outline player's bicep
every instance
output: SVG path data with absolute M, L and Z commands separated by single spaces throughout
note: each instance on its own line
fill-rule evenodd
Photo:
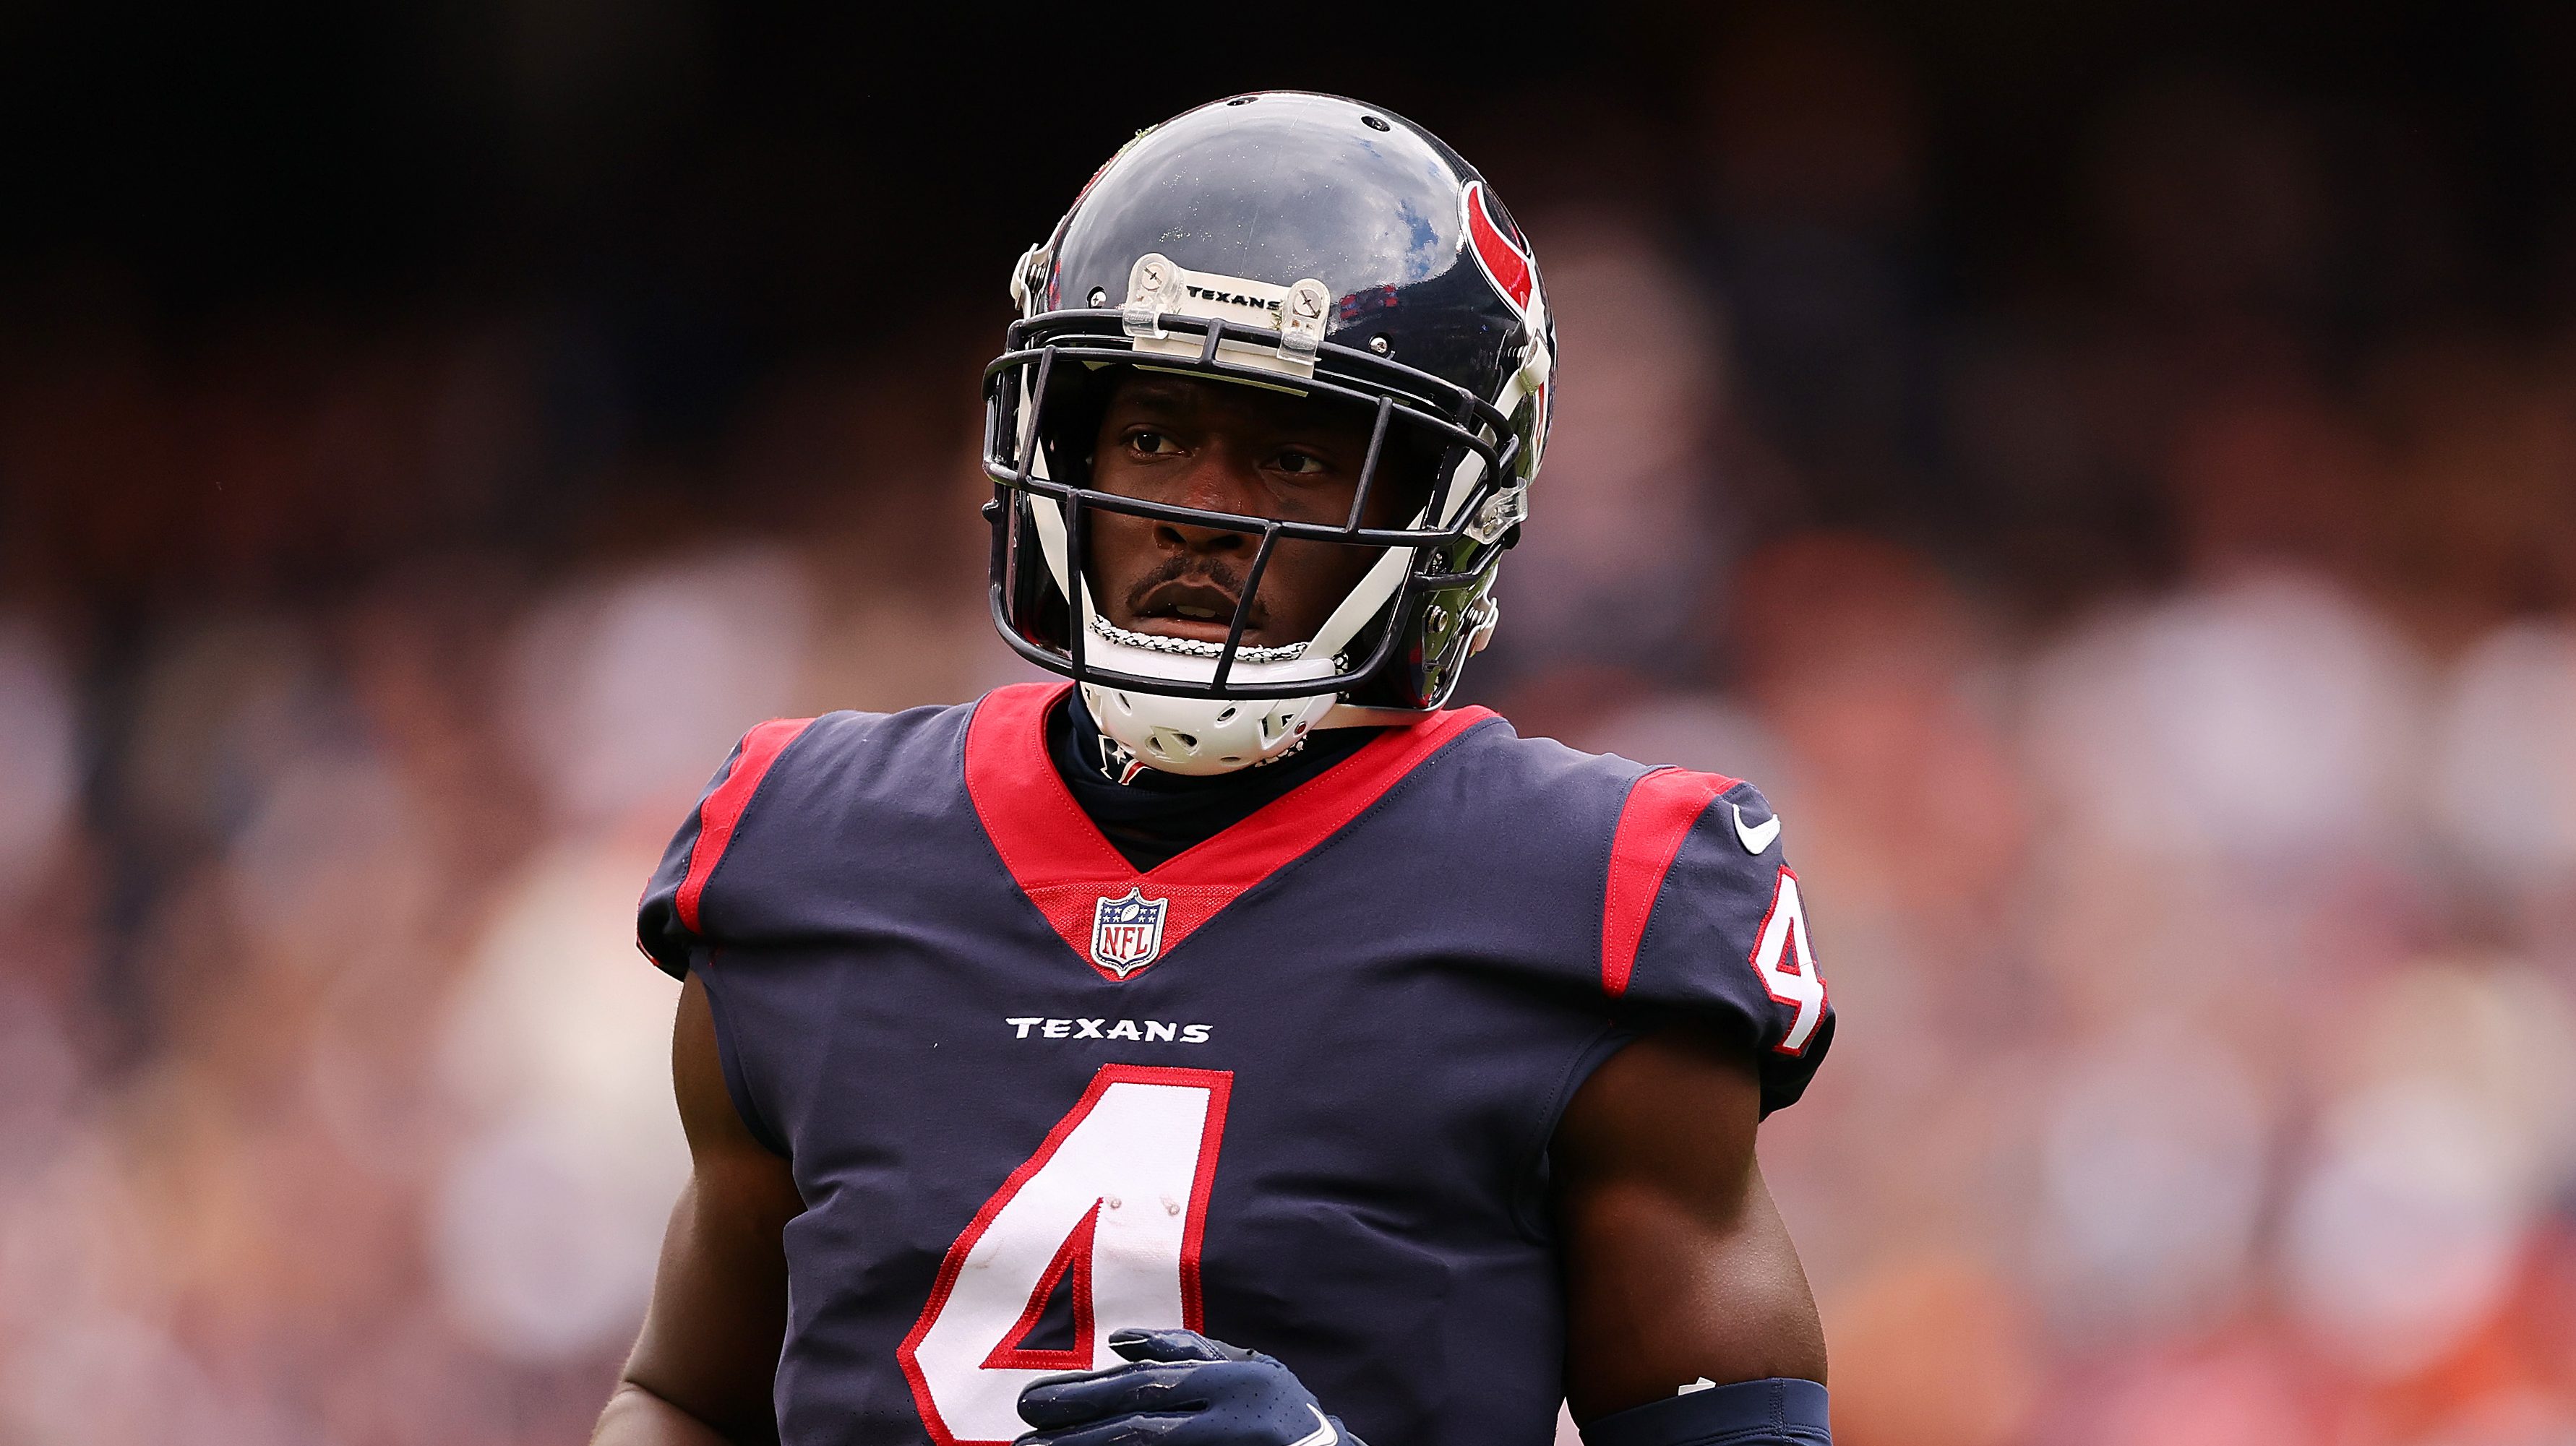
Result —
M 786 1321 L 786 1269 L 781 1232 L 802 1207 L 788 1163 L 763 1145 L 744 1124 L 727 1089 L 703 982 L 693 975 L 684 985 L 674 1029 L 673 1081 L 692 1156 L 692 1174 L 671 1216 L 645 1326 L 625 1371 L 624 1379 L 738 1441 L 765 1439 L 775 1431 L 770 1394 Z
M 1676 1028 L 1643 1038 L 1602 1064 L 1571 1102 L 1553 1141 L 1555 1203 L 1566 1274 L 1569 1402 L 1578 1422 L 1659 1399 L 1701 1376 L 1720 1383 L 1781 1376 L 1825 1380 L 1822 1332 L 1802 1267 L 1760 1175 L 1753 1150 L 1763 1087 L 1741 1045 L 1698 1030 Z

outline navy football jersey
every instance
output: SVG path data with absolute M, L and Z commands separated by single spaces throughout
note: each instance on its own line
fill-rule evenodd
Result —
M 1016 1394 L 1039 1375 L 1114 1362 L 1104 1339 L 1116 1327 L 1184 1325 L 1279 1357 L 1361 1437 L 1411 1446 L 1544 1446 L 1562 1394 L 1563 1308 L 1546 1198 L 1548 1141 L 1570 1096 L 1609 1053 L 1660 1021 L 1691 1019 L 1738 1039 L 1759 1059 L 1765 1111 L 1794 1101 L 1829 1044 L 1834 1022 L 1769 806 L 1745 783 L 1524 740 L 1484 709 L 1449 710 L 1386 733 L 1229 829 L 1139 874 L 1079 809 L 1047 753 L 1045 723 L 1066 685 L 1004 687 L 967 706 L 765 723 L 747 735 L 671 845 L 640 906 L 640 940 L 663 969 L 704 980 L 729 1090 L 748 1128 L 789 1160 L 805 1207 L 784 1232 L 791 1291 L 775 1398 L 786 1443 L 1004 1442 L 1021 1432 Z

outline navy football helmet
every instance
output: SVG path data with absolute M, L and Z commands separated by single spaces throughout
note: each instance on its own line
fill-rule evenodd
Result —
M 985 377 L 984 467 L 994 486 L 991 607 L 998 630 L 1022 656 L 1077 681 L 1100 728 L 1151 767 L 1183 774 L 1226 772 L 1283 756 L 1316 727 L 1401 721 L 1442 704 L 1497 620 L 1491 590 L 1501 553 L 1516 540 L 1546 435 L 1554 337 L 1536 262 L 1508 212 L 1479 174 L 1432 134 L 1384 109 L 1318 93 L 1264 92 L 1208 104 L 1138 135 L 1092 178 L 1050 236 L 1022 256 L 1009 283 L 1020 314 Z M 1294 392 L 1374 418 L 1357 498 L 1343 526 L 1209 511 L 1094 491 L 1087 459 L 1106 377 L 1126 365 Z M 1084 565 L 1085 520 L 1099 510 L 1254 536 L 1259 540 L 1224 644 L 1132 633 L 1097 612 Z M 1282 539 L 1371 549 L 1377 559 L 1311 640 L 1267 649 L 1241 644 L 1261 573 Z M 1402 485 L 1426 498 L 1403 527 L 1360 526 L 1371 489 Z M 1396 458 L 1429 460 L 1429 476 L 1390 480 Z

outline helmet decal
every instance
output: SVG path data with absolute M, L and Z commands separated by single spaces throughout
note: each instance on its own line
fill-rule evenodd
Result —
M 1536 293 L 1537 275 L 1531 254 L 1493 214 L 1481 179 L 1467 183 L 1461 200 L 1465 216 L 1464 232 L 1480 268 L 1499 293 L 1526 319 L 1530 313 Z

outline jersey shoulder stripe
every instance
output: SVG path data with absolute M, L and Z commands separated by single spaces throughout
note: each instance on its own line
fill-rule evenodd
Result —
M 742 815 L 780 754 L 816 720 L 806 719 L 774 719 L 754 726 L 744 737 L 728 774 L 700 803 L 698 835 L 691 848 L 687 869 L 676 895 L 675 907 L 681 925 L 692 933 L 700 932 L 699 907 L 706 885 L 720 863 Z
M 1696 821 L 1718 797 L 1739 784 L 1739 779 L 1664 766 L 1641 775 L 1631 786 L 1614 830 L 1603 903 L 1600 966 L 1602 988 L 1614 999 L 1626 993 L 1645 930 L 1666 877 Z

